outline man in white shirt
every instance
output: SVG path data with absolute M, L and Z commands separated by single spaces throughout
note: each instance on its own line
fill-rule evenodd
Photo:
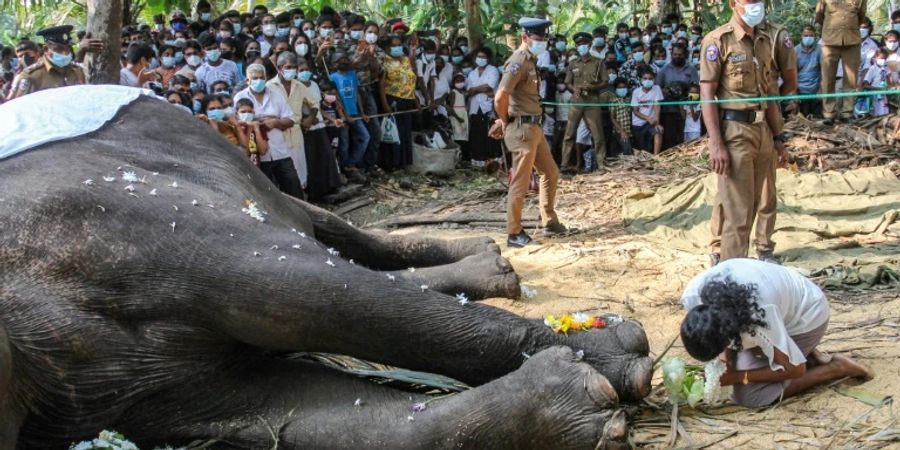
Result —
M 204 51 L 205 62 L 195 71 L 195 78 L 199 82 L 201 87 L 209 93 L 212 93 L 212 84 L 218 81 L 224 81 L 228 83 L 229 88 L 235 88 L 240 78 L 236 64 L 232 61 L 222 58 L 218 43 L 213 35 L 208 33 L 203 33 L 199 38 L 199 42 Z
M 767 406 L 783 397 L 790 397 L 813 387 L 846 377 L 870 379 L 875 376 L 871 370 L 847 357 L 836 355 L 829 358 L 815 349 L 826 332 L 830 312 L 827 299 L 819 287 L 803 276 L 789 268 L 755 259 L 734 258 L 722 262 L 689 281 L 681 300 L 688 313 L 681 325 L 681 338 L 689 354 L 700 361 L 708 361 L 724 354 L 728 371 L 719 379 L 722 386 L 734 385 L 734 401 L 749 408 Z
M 293 127 L 295 115 L 289 106 L 283 90 L 270 89 L 267 85 L 265 67 L 260 64 L 252 64 L 247 69 L 247 78 L 249 86 L 234 96 L 234 103 L 243 98 L 248 98 L 254 105 L 254 114 L 267 129 L 269 150 L 266 154 L 260 157 L 260 168 L 283 192 L 298 198 L 303 198 L 302 186 L 292 159 L 293 151 L 283 131 Z

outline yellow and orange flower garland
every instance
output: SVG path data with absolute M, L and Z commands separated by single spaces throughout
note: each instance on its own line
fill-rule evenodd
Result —
M 592 316 L 577 311 L 576 313 L 563 315 L 558 318 L 550 314 L 544 318 L 544 324 L 552 329 L 554 332 L 566 334 L 570 331 L 576 331 L 594 329 L 601 329 L 607 327 L 608 324 L 606 319 L 600 316 Z

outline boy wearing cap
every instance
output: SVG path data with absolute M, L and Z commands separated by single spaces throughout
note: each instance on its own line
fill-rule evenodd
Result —
M 533 169 L 537 169 L 540 176 L 539 201 L 545 237 L 567 232 L 566 227 L 559 223 L 554 207 L 559 170 L 553 158 L 541 127 L 542 115 L 539 92 L 540 79 L 536 64 L 537 58 L 547 50 L 546 30 L 552 22 L 540 19 L 523 18 L 518 22 L 524 31 L 519 49 L 507 60 L 495 99 L 495 110 L 498 116 L 491 134 L 496 138 L 502 138 L 512 154 L 512 171 L 507 202 L 507 221 L 508 245 L 512 247 L 523 247 L 532 241 L 521 225 L 522 209 Z
M 74 85 L 86 84 L 85 73 L 82 67 L 73 61 L 74 55 L 69 34 L 73 28 L 70 24 L 43 29 L 35 34 L 43 37 L 45 42 L 43 56 L 34 64 L 26 68 L 13 83 L 13 87 L 10 93 L 10 98 L 17 98 L 30 93 L 46 89 Z

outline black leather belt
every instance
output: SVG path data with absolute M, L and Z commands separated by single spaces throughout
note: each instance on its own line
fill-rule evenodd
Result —
M 542 124 L 543 116 L 539 115 L 535 115 L 533 116 L 518 116 L 513 118 L 514 121 L 517 121 L 521 124 L 525 125 L 526 124 Z
M 762 123 L 765 119 L 765 112 L 760 110 L 729 110 L 725 109 L 723 117 L 724 120 L 742 122 L 751 124 Z

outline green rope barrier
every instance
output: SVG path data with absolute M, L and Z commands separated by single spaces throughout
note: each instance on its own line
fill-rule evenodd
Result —
M 883 95 L 900 95 L 900 89 L 886 90 L 851 92 L 845 92 L 826 94 L 798 94 L 786 96 L 777 96 L 755 97 L 739 99 L 718 99 L 694 101 L 674 101 L 654 102 L 641 104 L 640 106 L 675 106 L 709 104 L 738 103 L 758 103 L 771 101 L 808 100 L 827 98 L 852 97 L 861 97 L 866 96 L 873 97 Z M 613 103 L 609 102 L 601 103 L 580 103 L 542 102 L 543 105 L 552 106 L 600 107 L 607 107 L 620 106 L 622 103 Z

